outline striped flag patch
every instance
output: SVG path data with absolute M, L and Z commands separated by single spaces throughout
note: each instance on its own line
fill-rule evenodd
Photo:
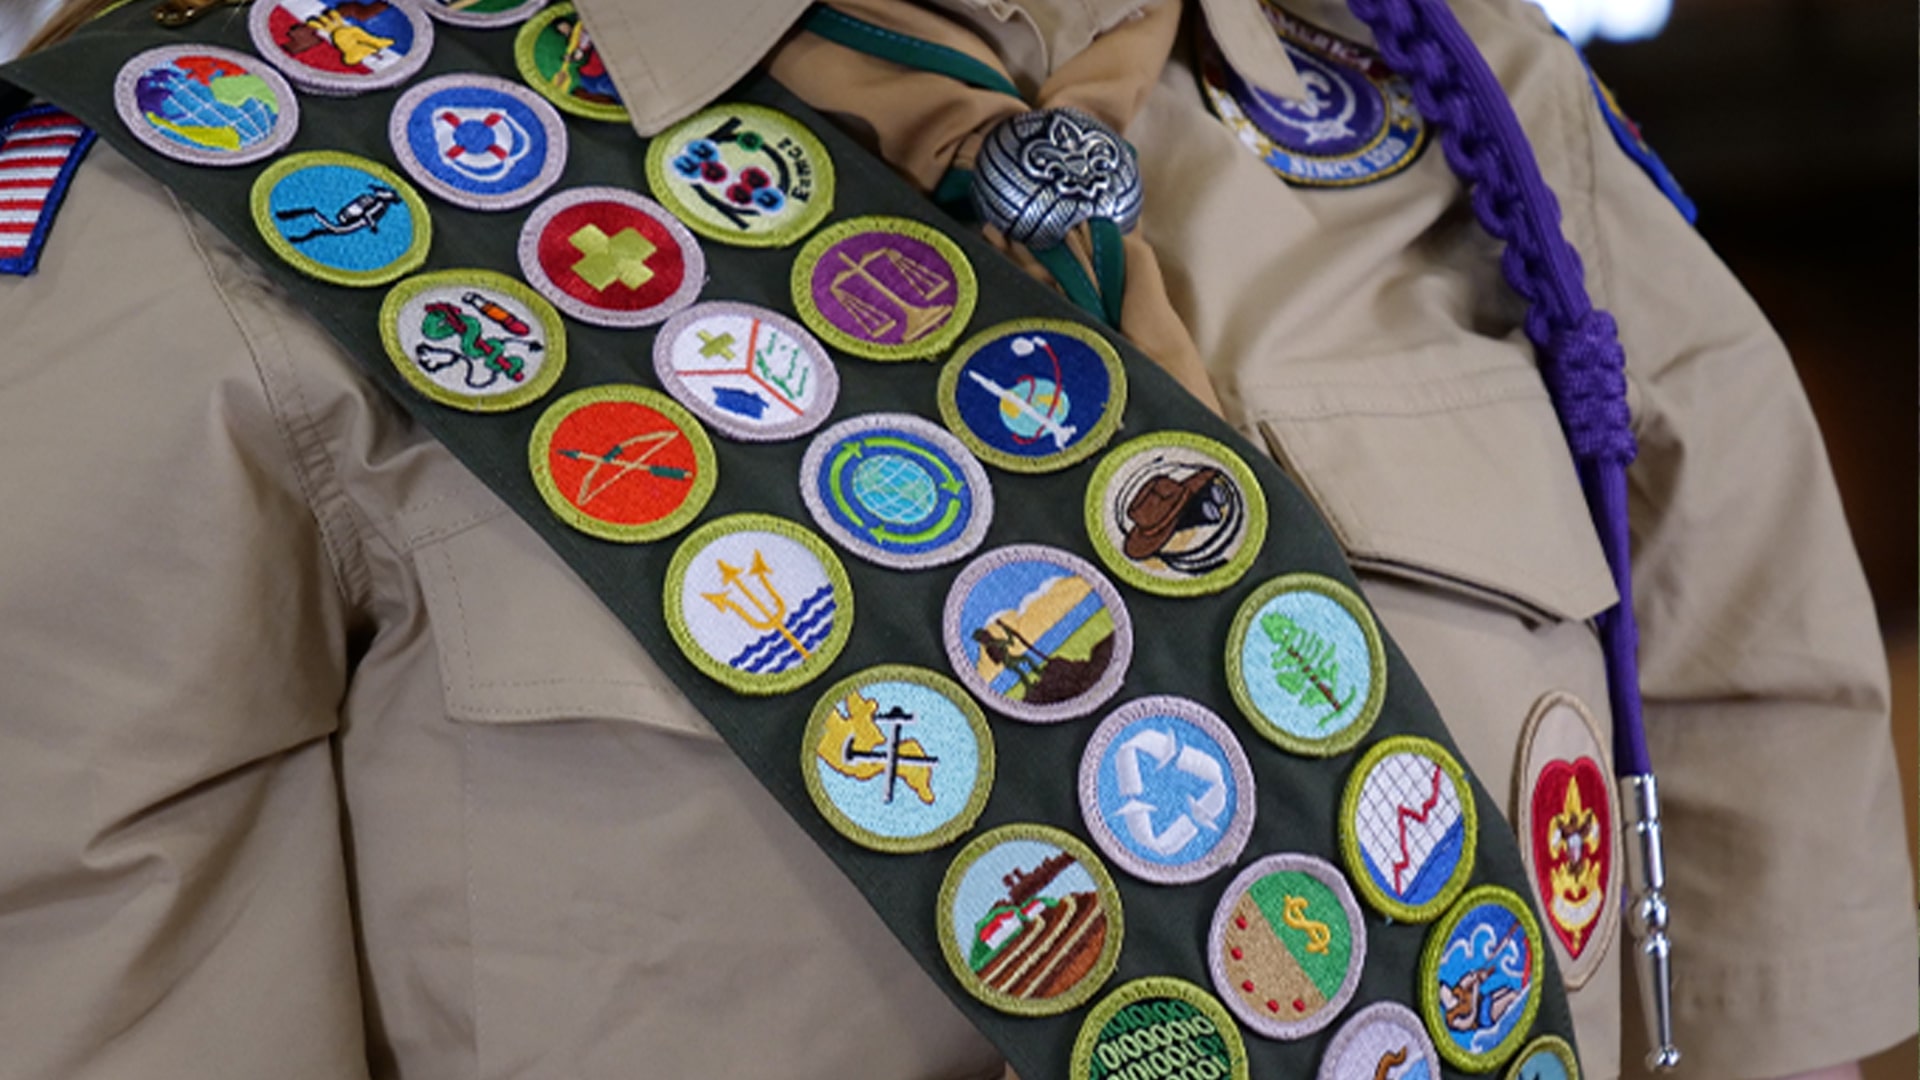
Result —
M 74 117 L 50 105 L 38 105 L 0 121 L 0 273 L 24 276 L 32 273 L 54 217 L 73 174 L 96 135 Z

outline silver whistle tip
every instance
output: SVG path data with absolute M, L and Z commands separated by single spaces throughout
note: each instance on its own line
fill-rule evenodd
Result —
M 1667 1073 L 1676 1069 L 1681 1059 L 1681 1053 L 1677 1047 L 1667 1046 L 1649 1052 L 1646 1059 L 1646 1067 L 1651 1071 L 1659 1073 Z

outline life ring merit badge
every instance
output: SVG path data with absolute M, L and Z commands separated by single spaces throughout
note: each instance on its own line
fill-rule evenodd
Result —
M 1135 1075 L 1202 1080 L 1249 1080 L 1246 1046 L 1233 1019 L 1217 999 L 1195 984 L 1171 977 L 1149 977 L 1123 984 L 1091 1008 L 1074 1045 L 1068 1075 L 1074 1080 L 1114 1080 Z
M 1481 886 L 1468 891 L 1431 932 L 1423 952 L 1419 988 L 1421 1011 L 1441 1056 L 1458 1068 L 1483 1073 L 1504 1063 L 1526 1039 L 1540 1004 L 1539 986 L 1544 972 L 1540 931 L 1526 903 L 1518 895 L 1497 886 Z
M 907 218 L 868 216 L 845 220 L 816 233 L 803 247 L 794 262 L 791 277 L 792 300 L 804 323 L 829 345 L 851 355 L 881 362 L 930 358 L 943 352 L 957 340 L 972 316 L 979 290 L 972 266 L 956 243 L 930 226 Z
M 1235 452 L 1212 440 L 1184 432 L 1168 431 L 1146 435 L 1127 442 L 1102 459 L 1087 487 L 1085 514 L 1090 540 L 1104 563 L 1122 580 L 1145 591 L 1162 595 L 1185 596 L 1219 592 L 1245 575 L 1263 546 L 1267 528 L 1266 498 L 1250 467 Z
M 654 195 L 694 231 L 725 243 L 751 247 L 781 247 L 800 239 L 823 221 L 831 208 L 835 182 L 833 165 L 823 144 L 795 118 L 764 106 L 730 103 L 707 109 L 661 134 L 649 145 L 647 163 L 649 186 Z
M 196 165 L 233 166 L 258 161 L 282 151 L 292 139 L 300 122 L 297 94 L 279 73 L 257 58 L 217 47 L 175 45 L 147 50 L 127 62 L 116 79 L 115 98 L 120 120 L 139 141 L 162 156 Z
M 703 509 L 718 483 L 718 467 L 711 443 L 697 421 L 673 400 L 658 391 L 635 385 L 602 385 L 575 391 L 551 404 L 536 426 L 529 445 L 529 460 L 535 484 L 546 503 L 563 521 L 589 535 L 620 542 L 643 542 L 660 539 L 684 528 Z
M 1126 378 L 1116 350 L 1096 332 L 1065 320 L 1021 319 L 992 326 L 961 344 L 941 371 L 937 395 L 943 421 L 981 460 L 1011 472 L 1030 473 L 1058 471 L 1085 459 L 1107 443 L 1119 426 L 1126 402 Z
M 1271 1039 L 1300 1039 L 1331 1024 L 1356 992 L 1366 956 L 1366 929 L 1361 912 L 1344 878 L 1332 864 L 1306 854 L 1283 853 L 1264 857 L 1244 869 L 1227 888 L 1214 914 L 1207 956 L 1215 986 L 1229 1009 L 1253 1030 Z
M 1310 756 L 1329 756 L 1354 747 L 1372 726 L 1384 700 L 1386 677 L 1384 653 L 1378 628 L 1362 600 L 1348 587 L 1317 574 L 1297 573 L 1271 579 L 1243 601 L 1230 630 L 1225 659 L 1230 688 L 1237 704 L 1262 735 L 1288 751 Z
M 1429 739 L 1396 735 L 1372 745 L 1350 772 L 1339 815 L 1339 838 L 1347 868 L 1371 907 L 1406 922 L 1427 922 L 1437 917 L 1463 888 L 1473 868 L 1477 839 L 1477 807 L 1462 766 L 1443 748 Z
M 552 105 L 525 88 L 498 78 L 461 73 L 427 80 L 409 89 L 395 104 L 389 121 L 389 142 L 403 169 L 424 188 L 454 205 L 485 211 L 514 209 L 536 199 L 559 179 L 567 159 L 568 143 L 564 123 Z
M 257 177 L 251 193 L 251 213 L 264 241 L 280 258 L 305 275 L 337 285 L 361 288 L 389 283 L 422 266 L 431 247 L 432 221 L 426 204 L 410 184 L 380 164 L 352 155 L 329 150 L 293 154 L 276 160 Z
M 799 477 L 803 500 L 822 531 L 865 560 L 895 569 L 917 569 L 949 563 L 971 554 L 983 540 L 993 517 L 993 495 L 984 469 L 952 435 L 929 421 L 907 413 L 867 413 L 839 422 L 814 437 L 803 458 Z
M 824 348 L 804 327 L 763 307 L 731 301 L 710 301 L 694 305 L 669 319 L 656 337 L 653 349 L 654 370 L 665 390 L 728 438 L 752 442 L 773 442 L 808 434 L 827 419 L 837 400 L 840 379 Z
M 432 272 L 411 277 L 390 288 L 380 311 L 380 333 L 390 360 L 414 390 L 443 405 L 472 412 L 491 413 L 515 409 L 541 398 L 557 383 L 567 361 L 566 332 L 557 310 L 519 281 L 490 270 L 471 269 Z
M 1151 696 L 1127 702 L 1099 724 L 1082 754 L 1079 777 L 1079 799 L 1084 820 L 1097 846 L 1117 865 L 1140 879 L 1162 884 L 1199 881 L 1233 862 L 1245 847 L 1255 819 L 1254 776 L 1244 751 L 1225 722 L 1196 701 L 1172 696 Z

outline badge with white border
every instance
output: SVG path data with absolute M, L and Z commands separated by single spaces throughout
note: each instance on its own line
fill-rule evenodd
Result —
M 1356 992 L 1365 960 L 1367 941 L 1362 914 L 1342 874 L 1328 862 L 1306 854 L 1284 853 L 1263 857 L 1246 868 L 1229 885 L 1215 911 L 1209 938 L 1208 961 L 1215 988 L 1231 1011 L 1257 1033 L 1272 1039 L 1297 1040 L 1330 1025 Z
M 1581 1075 L 1576 1054 L 1570 1044 L 1560 1037 L 1549 1034 L 1537 1037 L 1516 1056 L 1506 1076 L 1506 1080 L 1580 1080 Z
M 389 283 L 423 265 L 432 240 L 432 220 L 426 204 L 410 184 L 385 167 L 367 159 L 331 150 L 293 154 L 275 161 L 259 175 L 251 191 L 251 214 L 266 244 L 293 268 L 318 280 L 349 287 L 366 287 Z
M 717 484 L 718 468 L 710 441 L 694 417 L 665 394 L 635 385 L 601 385 L 568 393 L 549 406 L 535 427 L 529 446 L 529 463 L 537 488 L 549 507 L 572 527 L 601 539 L 632 543 L 654 541 L 683 529 L 704 507 Z
M 1596 718 L 1578 698 L 1563 691 L 1547 694 L 1536 704 L 1521 734 L 1513 821 L 1530 880 L 1542 905 L 1549 940 L 1556 952 L 1561 974 L 1569 990 L 1582 987 L 1597 969 L 1611 945 L 1619 920 L 1615 901 L 1620 853 L 1615 817 L 1616 794 L 1605 750 L 1606 738 Z
M 749 247 L 781 247 L 800 239 L 823 221 L 831 208 L 835 186 L 834 167 L 823 144 L 795 118 L 771 108 L 731 102 L 710 108 L 661 133 L 649 145 L 647 161 L 648 185 L 654 195 L 696 233 L 725 243 Z
M 456 74 L 427 80 L 409 89 L 396 103 L 389 119 L 389 141 L 402 168 L 424 188 L 455 205 L 482 211 L 508 210 L 529 203 L 558 181 L 568 155 L 567 135 L 561 117 L 549 103 L 520 85 L 478 74 Z
M 1065 551 L 1044 545 L 1023 544 L 994 548 L 970 562 L 951 585 L 942 619 L 946 655 L 963 685 L 995 710 L 1015 719 L 1038 723 L 1056 722 L 1088 715 L 1116 694 L 1132 658 L 1133 634 L 1130 617 L 1115 587 L 1090 563 Z
M 380 332 L 389 357 L 406 381 L 422 395 L 449 407 L 480 413 L 502 412 L 529 404 L 544 395 L 558 380 L 566 362 L 566 335 L 557 311 L 518 280 L 488 270 L 468 269 L 422 273 L 390 289 L 380 309 Z
M 1323 1054 L 1316 1080 L 1442 1080 L 1439 1056 L 1423 1027 L 1420 1017 L 1407 1007 L 1393 1002 L 1379 1002 L 1356 1011 L 1337 1032 Z
M 1102 458 L 1087 487 L 1085 517 L 1090 539 L 1103 562 L 1124 582 L 1159 595 L 1188 596 L 1219 592 L 1243 577 L 1264 544 L 1267 526 L 1266 497 L 1255 476 L 1241 457 L 1220 443 L 1187 432 L 1163 431 L 1132 439 Z
M 1062 830 L 1039 824 L 1015 824 L 998 827 L 975 838 L 956 855 L 946 874 L 938 899 L 938 937 L 951 970 L 967 993 L 998 1010 L 1018 1015 L 1045 1016 L 1069 1011 L 1089 999 L 1114 972 L 1124 930 L 1120 898 L 1111 878 L 1090 847 Z
M 1165 976 L 1139 979 L 1121 985 L 1091 1009 L 1074 1044 L 1068 1076 L 1074 1080 L 1119 1080 L 1124 1077 L 1211 1078 L 1215 1080 L 1248 1080 L 1248 1061 L 1244 1043 L 1232 1017 L 1212 994 L 1185 980 Z
M 1438 743 L 1415 736 L 1392 736 L 1372 745 L 1350 772 L 1340 810 L 1339 837 L 1344 859 L 1362 896 L 1379 911 L 1404 922 L 1430 922 L 1458 895 L 1472 872 L 1477 842 L 1477 807 L 1461 765 Z
M 894 569 L 920 569 L 954 562 L 979 548 L 993 517 L 993 494 L 983 468 L 952 435 L 933 423 L 906 413 L 867 413 L 840 422 L 817 435 L 808 446 L 800 470 L 800 488 L 809 511 L 820 529 L 865 560 Z
M 956 243 L 932 227 L 911 219 L 868 215 L 839 222 L 814 235 L 796 256 L 791 275 L 792 300 L 803 321 L 829 345 L 849 354 L 873 360 L 892 361 L 931 358 L 953 345 L 971 318 L 979 290 L 971 264 Z
M 1544 971 L 1540 930 L 1526 903 L 1516 894 L 1494 885 L 1471 888 L 1431 931 L 1423 951 L 1418 987 L 1421 1013 L 1443 1059 L 1469 1072 L 1487 1072 L 1497 1067 L 1515 1052 L 1530 1031 L 1540 1003 L 1539 987 Z
M 259 59 L 236 51 L 201 45 L 175 45 L 146 50 L 126 63 L 115 81 L 115 102 L 121 121 L 140 142 L 163 156 L 196 165 L 233 166 L 261 160 L 281 151 L 292 139 L 298 127 L 299 105 L 295 92 L 281 75 Z
M 1386 671 L 1381 637 L 1372 616 L 1356 593 L 1332 579 L 1309 573 L 1294 573 L 1267 581 L 1243 602 L 1232 625 L 1225 654 L 1230 687 L 1237 704 L 1262 735 L 1288 751 L 1309 756 L 1332 756 L 1356 745 L 1376 720 L 1385 695 Z
M 775 442 L 804 435 L 823 423 L 837 402 L 839 376 L 825 350 L 811 334 L 795 322 L 762 307 L 731 301 L 710 301 L 694 305 L 671 318 L 657 334 L 653 347 L 654 371 L 666 390 L 723 435 L 746 442 Z
M 450 25 L 484 29 L 508 26 L 523 22 L 544 6 L 547 0 L 420 0 L 421 6 L 430 17 Z
M 937 394 L 942 419 L 981 460 L 1013 472 L 1040 473 L 1061 470 L 1086 458 L 1104 446 L 1118 428 L 1125 405 L 1127 383 L 1117 352 L 1101 335 L 1076 323 L 1050 319 L 1020 319 L 989 327 L 962 344 L 942 369 Z
M 1306 97 L 1296 100 L 1279 97 L 1247 82 L 1230 68 L 1213 39 L 1201 34 L 1199 81 L 1214 111 L 1242 142 L 1288 183 L 1308 187 L 1347 187 L 1373 182 L 1397 174 L 1415 161 L 1428 140 L 1428 128 L 1413 101 L 1410 82 L 1388 68 L 1374 51 L 1329 33 L 1286 12 L 1273 0 L 1260 4 L 1301 79 Z
M 254 48 L 298 87 L 322 96 L 350 96 L 399 85 L 421 70 L 434 46 L 433 23 L 409 0 L 255 0 L 248 20 Z
M 789 692 L 817 678 L 837 658 L 850 636 L 854 615 L 853 593 L 843 565 L 825 542 L 795 522 L 765 514 L 745 513 L 718 518 L 698 528 L 681 543 L 669 566 L 664 591 L 665 616 L 670 632 L 694 666 L 711 678 L 744 695 L 769 695 Z
M 655 202 L 632 192 L 606 186 L 568 189 L 545 200 L 532 212 L 522 229 L 517 255 L 525 278 L 565 313 L 593 325 L 623 328 L 643 327 L 659 323 L 693 303 L 706 279 L 705 256 L 691 233 Z
M 625 123 L 630 116 L 606 66 L 572 3 L 559 3 L 545 9 L 525 24 L 516 35 L 514 47 L 516 66 L 527 84 L 563 111 L 588 119 Z
M 953 841 L 970 828 L 984 808 L 994 782 L 994 744 L 983 711 L 955 682 L 933 671 L 907 665 L 879 665 L 836 683 L 817 702 L 802 740 L 801 767 L 807 788 L 820 812 L 838 832 L 866 848 L 903 854 L 931 850 Z
M 1255 814 L 1254 778 L 1245 753 L 1225 722 L 1196 701 L 1174 696 L 1151 696 L 1127 702 L 1101 722 L 1084 750 L 1079 769 L 1079 800 L 1083 817 L 1094 842 L 1114 864 L 1143 880 L 1159 883 L 1183 883 L 1201 880 L 1237 859 L 1250 836 Z

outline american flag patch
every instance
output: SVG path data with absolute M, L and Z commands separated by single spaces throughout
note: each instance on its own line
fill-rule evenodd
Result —
M 39 105 L 0 121 L 0 273 L 24 276 L 32 273 L 52 222 L 72 176 L 96 136 L 94 132 L 72 116 L 50 105 Z

